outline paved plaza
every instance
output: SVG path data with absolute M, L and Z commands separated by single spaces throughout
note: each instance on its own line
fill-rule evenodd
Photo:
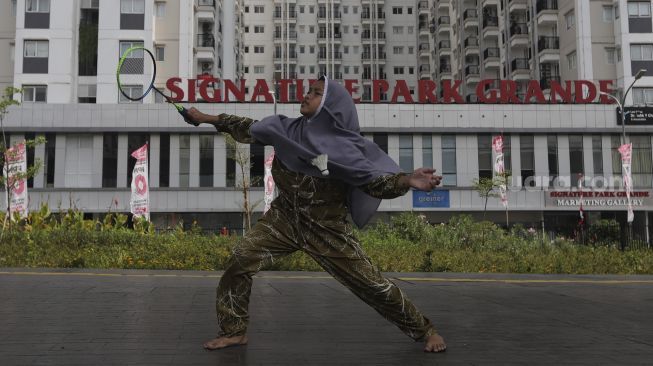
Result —
M 449 344 L 444 354 L 423 354 L 421 343 L 415 343 L 325 273 L 289 272 L 262 272 L 255 278 L 250 305 L 251 318 L 248 345 L 220 351 L 206 352 L 200 344 L 217 333 L 214 309 L 214 295 L 220 272 L 109 270 L 0 269 L 0 365 L 213 365 L 401 365 L 653 365 L 653 276 L 558 276 L 493 274 L 387 273 L 436 325 Z

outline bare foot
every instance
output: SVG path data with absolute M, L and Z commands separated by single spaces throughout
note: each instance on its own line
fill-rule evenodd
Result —
M 446 351 L 446 345 L 443 338 L 439 335 L 435 334 L 430 336 L 426 339 L 424 351 L 427 352 L 442 352 Z
M 232 346 L 243 345 L 247 344 L 247 335 L 242 336 L 228 337 L 218 337 L 204 343 L 203 347 L 208 350 L 215 350 L 224 348 Z

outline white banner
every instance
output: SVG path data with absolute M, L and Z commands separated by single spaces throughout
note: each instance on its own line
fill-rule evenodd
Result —
M 28 213 L 28 199 L 27 178 L 17 179 L 16 175 L 27 172 L 26 147 L 24 143 L 20 143 L 10 148 L 6 152 L 5 159 L 4 172 L 5 180 L 9 188 L 10 194 L 9 204 L 11 219 L 13 220 L 15 212 L 19 212 L 21 218 L 27 217 Z
M 494 165 L 495 175 L 501 176 L 505 171 L 504 163 L 503 146 L 503 140 L 502 136 L 497 136 L 493 138 L 492 144 L 495 155 L 495 160 Z M 508 203 L 507 196 L 507 187 L 504 181 L 499 187 L 501 201 L 504 207 L 507 207 Z
M 145 217 L 148 221 L 150 220 L 149 199 L 148 165 L 147 153 L 149 145 L 145 144 L 130 155 L 138 160 L 133 168 L 131 186 L 131 197 L 130 201 L 131 213 L 136 217 Z
M 626 191 L 627 201 L 627 222 L 633 222 L 634 216 L 631 199 L 632 187 L 631 165 L 632 153 L 632 143 L 626 144 L 620 146 L 618 150 L 621 155 L 623 174 L 624 187 Z
M 264 166 L 264 185 L 265 189 L 264 198 L 265 207 L 264 208 L 264 213 L 268 211 L 274 198 L 275 187 L 275 183 L 271 173 L 272 165 L 274 158 L 274 151 L 266 158 Z

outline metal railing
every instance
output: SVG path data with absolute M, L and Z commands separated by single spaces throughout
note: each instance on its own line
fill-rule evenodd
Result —
M 215 39 L 213 35 L 214 34 L 206 33 L 202 33 L 197 35 L 197 47 L 215 47 Z
M 479 43 L 479 42 L 478 38 L 474 37 L 467 37 L 464 42 L 464 46 L 467 47 L 473 46 L 474 47 L 478 47 Z
M 546 49 L 551 49 L 555 50 L 559 49 L 559 37 L 554 37 L 542 36 L 538 38 L 538 52 L 540 52 Z
M 496 58 L 500 57 L 500 49 L 496 47 L 489 47 L 485 49 L 483 53 L 484 59 L 486 59 L 491 57 Z
M 511 68 L 513 71 L 516 70 L 529 70 L 529 59 L 527 58 L 514 58 L 511 62 Z
M 526 23 L 512 23 L 510 27 L 510 34 L 511 36 L 518 35 L 527 35 L 528 33 L 528 24 Z
M 465 74 L 466 76 L 473 75 L 479 75 L 480 73 L 480 69 L 478 65 L 468 65 L 465 69 Z
M 476 9 L 466 9 L 463 14 L 463 18 L 464 20 L 471 19 L 478 19 L 478 13 Z
M 536 9 L 537 13 L 538 13 L 544 10 L 557 10 L 558 8 L 558 1 L 556 0 L 538 0 L 536 4 Z
M 483 21 L 483 28 L 490 27 L 498 27 L 498 17 L 496 16 L 484 16 Z

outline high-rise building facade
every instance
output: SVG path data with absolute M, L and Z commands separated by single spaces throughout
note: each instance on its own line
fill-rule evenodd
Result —
M 625 219 L 618 148 L 621 134 L 613 104 L 478 104 L 478 85 L 487 94 L 511 81 L 516 93 L 523 97 L 533 83 L 545 89 L 574 80 L 612 80 L 616 95 L 623 92 L 640 69 L 648 70 L 628 95 L 626 105 L 653 103 L 653 54 L 651 1 L 569 0 L 433 0 L 410 1 L 388 0 L 16 0 L 0 2 L 0 87 L 11 86 L 22 88 L 20 107 L 11 107 L 3 123 L 10 143 L 43 135 L 48 142 L 28 151 L 27 162 L 44 161 L 43 169 L 28 183 L 31 209 L 48 202 L 54 210 L 75 206 L 93 215 L 129 210 L 129 184 L 134 162 L 129 153 L 149 141 L 152 220 L 162 227 L 195 220 L 207 229 L 242 228 L 242 196 L 236 188 L 245 176 L 255 178 L 263 176 L 263 161 L 272 149 L 255 144 L 248 146 L 252 165 L 241 170 L 230 156 L 224 137 L 208 127 L 190 128 L 164 100 L 150 93 L 142 102 L 128 102 L 119 95 L 114 74 L 121 51 L 140 43 L 154 52 L 158 67 L 156 85 L 162 89 L 174 77 L 187 96 L 189 81 L 212 76 L 218 79 L 245 79 L 249 101 L 258 78 L 270 85 L 288 85 L 289 103 L 279 103 L 278 113 L 299 116 L 298 97 L 320 73 L 342 82 L 352 79 L 362 103 L 357 106 L 362 134 L 375 142 L 407 172 L 421 166 L 432 166 L 443 175 L 443 186 L 428 197 L 415 192 L 382 203 L 377 217 L 408 210 L 422 211 L 432 222 L 442 222 L 459 213 L 479 214 L 485 206 L 473 188 L 474 179 L 493 176 L 492 138 L 503 134 L 506 168 L 513 173 L 508 196 L 511 221 L 552 231 L 574 224 L 578 212 L 575 200 L 559 198 L 576 188 L 581 174 L 587 188 L 610 193 L 585 204 L 588 222 L 604 218 Z M 653 120 L 627 128 L 633 145 L 633 182 L 637 195 L 634 230 L 650 241 L 653 218 Z M 445 80 L 452 85 L 459 79 L 463 103 L 419 103 L 420 82 Z M 274 112 L 272 103 L 233 102 L 196 104 L 207 113 L 230 113 L 260 119 Z M 392 104 L 394 86 L 404 83 L 415 103 Z M 490 202 L 487 218 L 504 223 L 505 209 L 497 202 Z M 259 179 L 254 179 L 252 203 L 263 197 Z M 139 93 L 147 84 L 134 83 L 132 93 Z M 380 103 L 369 103 L 377 94 Z M 296 80 L 304 80 L 301 90 Z

